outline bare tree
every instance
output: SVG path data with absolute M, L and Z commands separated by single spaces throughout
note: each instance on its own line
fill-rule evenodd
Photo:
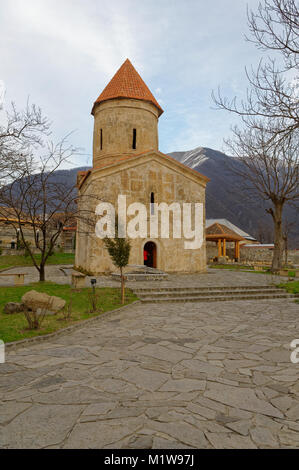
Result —
M 251 36 L 246 39 L 253 43 L 259 48 L 268 51 L 270 50 L 277 51 L 283 54 L 287 68 L 297 67 L 299 62 L 298 51 L 298 36 L 299 24 L 298 5 L 295 0 L 265 0 L 264 3 L 260 3 L 256 12 L 248 11 L 248 18 L 249 28 Z
M 41 109 L 34 105 L 30 105 L 28 101 L 25 109 L 18 111 L 14 103 L 11 103 L 10 109 L 6 111 L 6 115 L 4 119 L 4 123 L 0 126 L 0 186 L 9 183 L 11 179 L 18 175 L 25 165 L 29 163 L 29 153 L 42 147 L 44 142 L 44 137 L 49 134 L 50 124 L 49 120 L 43 116 Z M 26 159 L 23 158 L 26 154 Z
M 53 173 L 74 154 L 75 150 L 72 146 L 67 145 L 67 141 L 64 139 L 57 144 L 49 143 L 44 151 L 45 155 L 38 157 L 32 157 L 31 153 L 23 154 L 20 167 L 13 169 L 15 180 L 11 183 L 1 188 L 0 193 L 0 215 L 5 219 L 9 213 L 10 222 L 18 233 L 20 240 L 30 256 L 34 265 L 39 272 L 40 281 L 45 281 L 45 265 L 64 227 L 76 214 L 76 206 L 75 202 L 76 194 L 73 186 L 67 187 L 61 183 L 57 183 Z M 34 244 L 30 244 L 26 237 L 25 226 L 30 226 L 33 232 Z M 41 253 L 38 262 L 34 255 L 36 250 Z
M 231 100 L 221 96 L 220 89 L 217 95 L 213 94 L 213 99 L 219 108 L 235 113 L 240 116 L 242 123 L 241 129 L 237 125 L 232 129 L 233 137 L 225 141 L 228 147 L 244 165 L 232 165 L 232 170 L 240 176 L 242 185 L 250 192 L 254 192 L 271 204 L 266 210 L 272 216 L 274 224 L 274 242 L 275 246 L 272 265 L 272 270 L 277 271 L 281 268 L 283 251 L 283 233 L 282 229 L 283 209 L 286 204 L 291 202 L 297 204 L 299 199 L 299 155 L 299 99 L 298 61 L 299 45 L 299 11 L 295 0 L 265 0 L 260 2 L 256 13 L 248 10 L 248 21 L 251 40 L 261 49 L 272 52 L 274 56 L 261 61 L 256 70 L 245 71 L 249 83 L 246 99 L 238 102 L 236 97 Z M 275 56 L 278 52 L 279 62 Z
M 273 232 L 272 228 L 268 222 L 265 218 L 263 218 L 258 220 L 256 226 L 255 237 L 260 243 L 265 244 L 269 244 L 273 243 Z
M 286 266 L 288 264 L 288 260 L 289 242 L 290 235 L 298 226 L 298 219 L 292 220 L 285 219 L 283 223 L 283 233 L 284 249 L 284 253 L 285 255 L 284 262 Z
M 290 136 L 274 146 L 268 140 L 261 131 L 251 130 L 253 129 L 239 130 L 236 126 L 233 130 L 234 135 L 232 139 L 226 141 L 227 145 L 233 153 L 242 161 L 242 165 L 234 166 L 232 171 L 240 177 L 240 185 L 246 191 L 254 195 L 258 194 L 262 198 L 271 204 L 266 210 L 272 217 L 274 225 L 274 250 L 272 264 L 272 271 L 276 272 L 280 270 L 282 266 L 282 260 L 284 248 L 283 235 L 283 209 L 287 203 L 299 203 L 299 154 L 298 150 L 299 142 L 297 133 Z
M 231 100 L 221 95 L 220 88 L 216 95 L 212 93 L 213 100 L 219 108 L 235 113 L 240 116 L 245 127 L 263 131 L 270 140 L 279 141 L 299 128 L 299 109 L 298 105 L 299 91 L 299 80 L 298 76 L 299 64 L 299 10 L 295 0 L 265 0 L 259 3 L 257 12 L 248 11 L 248 24 L 251 35 L 248 40 L 252 42 L 260 49 L 273 52 L 274 57 L 269 57 L 265 60 L 261 60 L 257 69 L 245 69 L 246 76 L 249 84 L 246 99 L 239 102 L 236 97 Z

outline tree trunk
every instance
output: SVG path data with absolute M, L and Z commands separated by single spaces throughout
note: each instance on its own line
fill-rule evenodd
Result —
M 39 281 L 41 282 L 45 281 L 45 265 L 40 265 L 39 272 L 39 278 L 40 276 Z
M 120 267 L 121 281 L 121 304 L 123 305 L 125 302 L 125 281 L 123 273 L 123 269 L 121 268 Z
M 285 257 L 285 266 L 287 266 L 288 262 L 288 237 L 286 236 L 284 237 L 284 241 Z
M 282 214 L 283 204 L 279 202 L 274 204 L 274 210 L 272 214 L 274 223 L 274 250 L 272 262 L 272 269 L 271 267 L 272 272 L 278 272 L 282 269 L 283 257 L 284 245 L 282 225 Z

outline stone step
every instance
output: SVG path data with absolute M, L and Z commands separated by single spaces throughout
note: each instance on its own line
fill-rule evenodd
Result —
M 298 295 L 283 293 L 276 293 L 278 294 L 266 295 L 268 294 L 261 295 L 251 294 L 247 294 L 235 295 L 237 294 L 211 297 L 198 296 L 196 297 L 176 297 L 178 296 L 157 298 L 152 297 L 148 298 L 140 298 L 141 302 L 146 303 L 171 303 L 171 302 L 175 303 L 198 302 L 210 302 L 223 301 L 246 300 L 251 300 L 280 299 L 284 298 L 287 299 L 298 298 Z
M 209 296 L 207 297 L 217 296 L 244 295 L 244 290 L 227 290 L 224 292 L 223 290 L 219 291 L 214 290 L 208 291 L 202 291 L 200 292 L 192 290 L 192 291 L 165 292 L 153 291 L 155 292 L 142 292 L 136 293 L 140 299 L 147 298 L 150 294 L 150 298 L 187 297 L 204 297 Z M 276 294 L 280 293 L 283 294 L 286 292 L 282 289 L 273 289 L 265 291 L 257 288 L 256 290 L 251 290 L 247 295 L 265 295 Z
M 214 291 L 241 290 L 246 290 L 246 291 L 259 289 L 260 290 L 269 290 L 278 289 L 274 286 L 268 285 L 254 285 L 252 286 L 212 286 L 200 287 L 196 286 L 186 287 L 164 287 L 134 288 L 134 292 L 138 293 L 142 293 L 144 292 L 148 293 L 155 292 L 164 292 L 193 291 L 199 292 L 206 291 Z

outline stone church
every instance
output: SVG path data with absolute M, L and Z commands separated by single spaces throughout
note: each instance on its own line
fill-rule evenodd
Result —
M 158 150 L 158 120 L 163 110 L 129 60 L 127 58 L 95 102 L 92 109 L 94 120 L 93 149 L 93 166 L 91 170 L 78 173 L 77 183 L 79 195 L 78 202 L 80 211 L 94 211 L 99 200 L 112 203 L 116 207 L 119 194 L 126 196 L 128 205 L 134 202 L 141 202 L 147 206 L 149 215 L 154 203 L 202 203 L 205 210 L 205 188 L 209 179 Z M 162 238 L 159 234 L 158 238 L 139 238 L 131 239 L 130 265 L 146 265 L 167 272 L 203 272 L 206 268 L 206 251 L 205 240 L 199 249 L 185 249 L 183 238 Z M 95 274 L 116 271 L 102 240 L 84 228 L 84 221 L 79 219 L 77 226 L 75 265 Z M 202 223 L 205 228 L 205 214 Z

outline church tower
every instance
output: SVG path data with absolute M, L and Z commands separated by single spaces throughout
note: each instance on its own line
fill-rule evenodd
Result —
M 95 102 L 92 109 L 92 113 L 94 117 L 93 152 L 93 168 L 100 167 L 115 163 L 124 156 L 138 154 L 149 151 L 158 151 L 158 118 L 164 112 L 149 89 L 128 59 L 127 59 L 117 72 Z
M 118 212 L 119 195 L 125 196 L 126 206 L 124 210 L 128 224 L 134 224 L 135 235 L 130 238 L 131 250 L 128 270 L 142 265 L 168 272 L 203 272 L 206 268 L 206 257 L 205 242 L 193 249 L 186 249 L 184 234 L 173 236 L 174 203 L 181 208 L 184 203 L 201 203 L 203 218 L 197 224 L 197 230 L 204 234 L 204 218 L 205 190 L 208 178 L 158 150 L 158 120 L 163 111 L 151 92 L 127 58 L 95 102 L 92 109 L 94 120 L 93 151 L 93 168 L 78 172 L 77 182 L 78 192 L 77 205 L 80 216 L 77 220 L 76 253 L 75 264 L 79 271 L 94 275 L 116 271 L 105 245 L 96 229 L 96 225 L 102 216 L 97 209 L 99 202 L 112 204 L 113 209 Z M 142 224 L 134 222 L 135 203 L 141 203 L 145 214 L 146 229 L 140 232 Z M 150 217 L 153 213 L 158 216 L 158 230 L 154 233 L 150 229 Z M 165 205 L 169 208 L 168 221 L 159 214 Z M 168 224 L 170 228 L 169 237 L 165 235 L 164 229 Z M 129 228 L 125 235 L 129 236 Z

